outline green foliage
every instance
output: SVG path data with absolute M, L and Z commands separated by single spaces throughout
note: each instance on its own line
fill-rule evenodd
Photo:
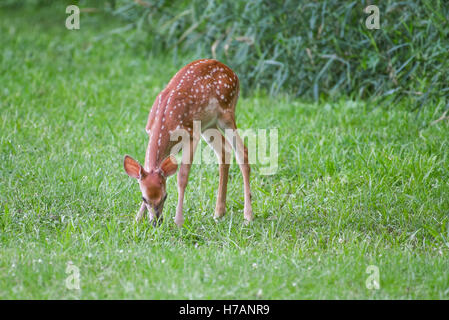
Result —
M 274 95 L 282 91 L 306 98 L 318 99 L 329 97 L 348 96 L 386 102 L 392 105 L 406 96 L 411 109 L 419 108 L 429 103 L 442 102 L 449 108 L 449 7 L 445 0 L 380 1 L 376 3 L 367 0 L 357 1 L 325 0 L 318 1 L 294 0 L 236 0 L 232 1 L 214 0 L 189 0 L 179 1 L 157 0 L 113 0 L 105 1 L 79 0 L 74 2 L 82 8 L 95 9 L 122 18 L 126 25 L 116 29 L 113 34 L 133 29 L 137 31 L 127 39 L 155 54 L 170 52 L 174 58 L 188 54 L 193 58 L 214 57 L 231 66 L 239 74 L 244 93 L 249 89 L 263 89 Z M 368 15 L 363 9 L 370 4 L 377 4 L 380 10 L 380 29 L 368 30 L 364 23 Z M 6 5 L 28 4 L 38 8 L 48 4 L 48 0 L 23 0 L 15 2 L 5 1 Z M 54 6 L 60 6 L 65 2 L 59 2 Z
M 210 0 L 171 1 L 159 0 L 120 0 L 111 12 L 130 21 L 136 29 L 148 32 L 148 37 L 141 38 L 156 52 L 169 49 L 176 55 L 180 49 L 194 52 L 196 57 L 216 57 L 233 67 L 239 73 L 244 88 L 266 88 L 272 95 L 284 90 L 293 94 L 318 99 L 322 96 L 337 96 L 343 94 L 363 98 L 399 99 L 410 96 L 409 102 L 417 106 L 449 96 L 449 6 L 442 0 L 379 1 L 380 15 L 380 30 L 367 30 L 364 20 L 369 16 L 362 10 L 373 1 L 300 1 L 244 0 L 232 1 Z

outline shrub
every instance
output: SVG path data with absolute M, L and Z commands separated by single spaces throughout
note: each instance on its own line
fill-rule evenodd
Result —
M 427 102 L 446 103 L 449 94 L 449 6 L 446 0 L 370 1 L 365 0 L 357 1 L 326 0 L 318 1 L 292 0 L 235 0 L 231 1 L 215 0 L 187 0 L 179 1 L 157 0 L 131 0 L 83 1 L 74 1 L 81 6 L 98 6 L 111 14 L 127 21 L 127 26 L 123 30 L 135 29 L 140 36 L 133 36 L 131 41 L 138 41 L 154 54 L 169 52 L 176 56 L 179 52 L 192 54 L 197 57 L 211 57 L 216 58 L 231 66 L 239 75 L 243 89 L 263 89 L 274 95 L 282 91 L 307 98 L 315 99 L 345 95 L 356 98 L 374 98 L 391 102 L 411 95 L 414 106 L 421 106 Z M 380 10 L 380 29 L 369 30 L 365 25 L 367 15 L 363 9 L 370 4 L 377 4 Z M 45 4 L 47 0 L 27 0 L 32 3 Z

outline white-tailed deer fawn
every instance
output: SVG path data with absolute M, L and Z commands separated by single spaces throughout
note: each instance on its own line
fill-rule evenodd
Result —
M 231 146 L 234 150 L 243 177 L 244 187 L 244 218 L 248 221 L 254 219 L 251 204 L 250 179 L 250 167 L 248 161 L 247 149 L 237 132 L 235 120 L 235 109 L 239 95 L 239 81 L 236 75 L 230 68 L 216 60 L 208 59 L 202 59 L 190 63 L 178 71 L 165 88 L 157 97 L 151 109 L 146 127 L 149 138 L 145 159 L 144 168 L 133 158 L 126 155 L 124 159 L 124 168 L 128 175 L 138 180 L 142 194 L 142 203 L 136 217 L 137 221 L 142 220 L 147 209 L 154 225 L 161 221 L 163 206 L 167 196 L 166 191 L 166 179 L 177 171 L 178 165 L 172 153 L 175 145 L 179 142 L 171 140 L 172 133 L 182 129 L 186 134 L 187 138 L 183 150 L 182 160 L 177 178 L 178 186 L 178 202 L 176 211 L 175 222 L 179 227 L 184 223 L 183 213 L 183 206 L 184 194 L 194 154 L 199 138 L 199 134 L 194 134 L 194 121 L 200 121 L 202 134 L 207 129 L 213 129 L 220 134 L 212 141 L 203 135 L 207 143 L 214 149 L 219 161 L 219 183 L 215 213 L 215 218 L 221 218 L 225 213 L 225 208 Z M 224 132 L 232 132 L 233 136 L 223 135 L 218 129 Z

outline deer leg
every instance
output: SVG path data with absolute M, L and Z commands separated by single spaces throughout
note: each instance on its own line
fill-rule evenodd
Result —
M 217 157 L 219 165 L 219 186 L 217 194 L 217 199 L 215 211 L 214 218 L 218 219 L 224 216 L 226 211 L 226 200 L 228 177 L 230 164 L 231 154 L 231 148 L 229 144 L 221 133 L 215 127 L 217 133 L 210 142 L 210 138 L 203 137 L 206 142 L 212 147 Z
M 221 129 L 225 132 L 225 136 L 227 140 L 234 150 L 236 158 L 240 168 L 243 177 L 244 187 L 244 217 L 248 222 L 254 219 L 251 202 L 250 179 L 250 166 L 248 162 L 248 151 L 237 131 L 234 116 L 229 113 L 222 116 L 218 123 Z M 232 134 L 230 135 L 226 133 L 229 129 L 232 130 Z M 235 144 L 234 141 L 234 136 L 235 138 Z
M 178 227 L 182 227 L 184 221 L 183 212 L 183 207 L 184 195 L 185 191 L 188 181 L 189 174 L 192 162 L 193 162 L 193 158 L 199 138 L 193 136 L 190 140 L 188 148 L 189 148 L 189 152 L 185 152 L 183 149 L 183 157 L 177 177 L 178 187 L 178 201 L 176 210 L 175 221 Z
M 142 200 L 142 204 L 135 218 L 135 219 L 136 222 L 140 222 L 145 216 L 146 210 L 146 206 L 144 202 Z

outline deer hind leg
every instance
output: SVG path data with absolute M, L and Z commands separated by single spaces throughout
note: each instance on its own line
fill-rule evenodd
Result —
M 231 147 L 223 135 L 219 132 L 217 128 L 213 128 L 214 132 L 214 137 L 203 136 L 204 140 L 212 147 L 217 157 L 219 165 L 219 186 L 217 194 L 217 199 L 215 211 L 214 218 L 218 219 L 224 216 L 226 211 L 226 200 L 228 177 L 230 164 L 231 154 Z
M 193 158 L 199 138 L 197 137 L 191 137 L 188 147 L 190 152 L 185 152 L 187 151 L 183 149 L 182 160 L 177 176 L 178 188 L 178 201 L 176 210 L 175 221 L 178 227 L 182 227 L 184 221 L 183 212 L 183 207 L 184 195 L 185 191 L 188 181 L 189 174 L 192 162 L 193 162 Z
M 243 177 L 244 187 L 244 218 L 248 221 L 252 221 L 254 217 L 253 214 L 251 202 L 250 179 L 250 166 L 248 162 L 248 151 L 237 131 L 237 129 L 233 113 L 224 113 L 219 119 L 218 124 L 221 129 L 225 132 L 225 137 L 234 150 L 236 158 L 240 168 Z M 232 134 L 228 135 L 230 129 Z

